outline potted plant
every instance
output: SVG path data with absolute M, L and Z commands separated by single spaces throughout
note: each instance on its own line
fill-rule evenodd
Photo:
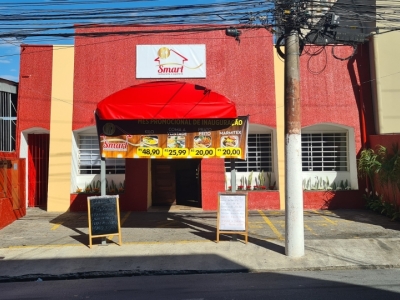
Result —
M 253 171 L 251 171 L 248 177 L 248 179 L 246 185 L 246 190 L 251 190 L 252 186 L 251 183 L 252 185 Z
M 361 153 L 360 157 L 358 161 L 358 169 L 360 177 L 362 178 L 366 177 L 371 188 L 373 195 L 375 192 L 374 179 L 374 175 L 380 171 L 382 165 L 379 159 L 379 155 L 375 153 L 373 149 L 365 149 L 361 151 Z
M 265 184 L 266 180 L 265 175 L 263 169 L 258 175 L 258 183 L 259 181 L 258 185 L 259 189 L 264 190 L 266 189 L 266 185 Z
M 120 182 L 118 190 L 118 193 L 123 193 L 124 191 L 124 183 L 126 182 L 122 183 Z

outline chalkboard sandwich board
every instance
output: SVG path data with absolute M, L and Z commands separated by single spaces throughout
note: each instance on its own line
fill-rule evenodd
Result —
M 247 193 L 239 193 L 241 194 L 229 193 L 224 194 L 219 192 L 218 206 L 217 225 L 217 242 L 219 242 L 219 236 L 221 233 L 230 234 L 235 234 L 244 235 L 246 244 L 248 241 L 248 214 L 247 197 Z
M 121 230 L 120 225 L 119 202 L 119 195 L 110 195 L 106 196 L 93 196 L 87 198 L 88 204 L 88 212 L 89 234 L 89 247 L 92 248 L 92 239 L 100 237 L 106 237 L 110 235 L 118 235 L 119 239 L 119 245 L 122 245 Z

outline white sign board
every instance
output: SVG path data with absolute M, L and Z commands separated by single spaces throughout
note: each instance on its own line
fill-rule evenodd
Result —
M 136 45 L 136 78 L 206 78 L 206 58 L 205 45 Z
M 232 194 L 233 195 L 225 194 L 220 195 L 219 204 L 219 230 L 246 231 L 246 216 L 247 212 L 246 201 L 246 195 Z

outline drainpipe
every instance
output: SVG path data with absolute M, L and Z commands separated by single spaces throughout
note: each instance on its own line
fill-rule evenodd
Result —
M 101 157 L 101 172 L 100 176 L 101 184 L 101 196 L 105 196 L 106 194 L 106 165 L 105 158 L 103 157 Z

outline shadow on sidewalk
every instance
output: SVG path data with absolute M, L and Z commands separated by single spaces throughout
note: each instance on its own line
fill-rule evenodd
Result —
M 162 236 L 162 242 L 176 242 L 172 238 L 162 233 L 167 229 L 171 229 L 176 230 L 178 236 L 182 234 L 181 240 L 185 240 L 187 236 L 193 235 L 193 240 L 207 240 L 216 242 L 216 231 L 217 217 L 216 212 L 188 213 L 154 212 L 150 213 L 146 212 L 121 212 L 121 230 L 127 231 L 141 229 L 141 228 L 152 229 L 152 233 L 158 240 Z M 88 231 L 88 218 L 87 213 L 69 212 L 60 215 L 50 220 L 51 223 L 66 227 L 72 230 L 77 235 L 71 235 L 70 237 L 82 244 L 87 245 L 89 240 Z M 284 254 L 284 247 L 249 234 L 248 242 L 280 254 Z M 244 242 L 244 238 L 240 235 L 220 234 L 220 241 Z M 102 238 L 93 238 L 93 245 L 102 243 Z M 143 236 L 138 242 L 149 242 L 149 236 Z M 115 243 L 114 240 L 107 238 L 105 243 Z M 127 239 L 122 236 L 123 241 Z M 174 239 L 178 238 L 175 234 Z

